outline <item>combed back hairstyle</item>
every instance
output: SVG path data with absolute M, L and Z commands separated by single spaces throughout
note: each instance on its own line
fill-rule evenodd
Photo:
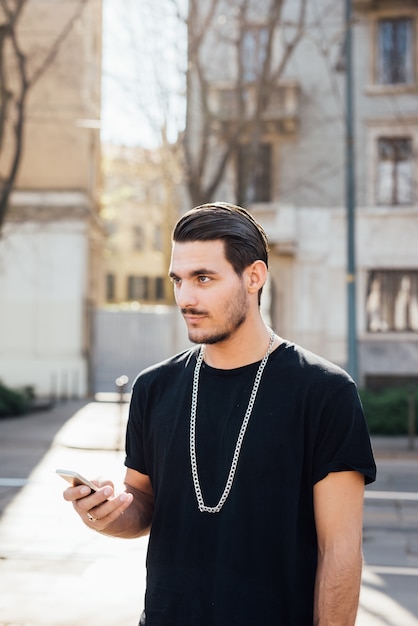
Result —
M 184 214 L 179 220 L 174 228 L 172 236 L 173 241 L 181 243 L 196 241 L 224 240 L 225 256 L 237 274 L 241 275 L 247 267 L 257 260 L 262 260 L 268 268 L 268 242 L 266 234 L 262 227 L 257 223 L 248 211 L 236 205 L 220 202 L 216 202 L 198 206 Z

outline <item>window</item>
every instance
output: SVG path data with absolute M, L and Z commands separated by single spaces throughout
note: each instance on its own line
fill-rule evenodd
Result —
M 378 21 L 378 37 L 377 42 L 378 46 L 377 67 L 377 83 L 384 85 L 411 84 L 414 82 L 413 52 L 414 48 L 413 41 L 413 19 L 404 17 L 406 18 L 386 19 L 382 19 Z
M 142 226 L 137 225 L 133 227 L 133 246 L 135 250 L 143 250 L 145 246 L 145 240 L 144 231 Z
M 418 332 L 418 270 L 376 270 L 369 273 L 366 309 L 367 313 L 367 331 L 372 332 L 392 332 L 411 331 Z
M 164 278 L 162 277 L 156 277 L 155 281 L 155 299 L 158 301 L 162 301 L 165 299 Z
M 239 150 L 238 163 L 238 177 L 239 195 L 245 203 L 268 202 L 271 200 L 271 144 L 260 144 L 253 159 L 249 145 L 242 145 Z
M 266 26 L 253 26 L 245 28 L 241 42 L 241 59 L 243 80 L 247 82 L 252 82 L 256 81 L 262 71 L 267 52 L 268 34 L 268 30 Z
M 109 237 L 117 233 L 117 223 L 114 221 L 108 220 L 104 220 L 104 225 L 106 233 Z
M 106 300 L 109 301 L 113 301 L 115 298 L 115 275 L 110 273 L 106 275 Z
M 414 202 L 413 183 L 413 171 L 414 163 L 412 145 L 412 139 L 408 137 L 379 137 L 378 142 L 377 194 L 377 204 L 382 205 L 393 205 L 410 204 Z
M 163 249 L 163 230 L 161 226 L 157 225 L 154 229 L 154 249 L 158 251 L 162 251 Z
M 128 300 L 149 300 L 149 278 L 145 276 L 128 276 Z
M 379 117 L 375 119 L 371 118 L 366 121 L 367 135 L 367 148 L 366 155 L 367 163 L 370 168 L 370 173 L 367 177 L 367 202 L 372 206 L 385 206 L 390 207 L 414 205 L 417 203 L 418 161 L 417 157 L 418 135 L 418 121 L 415 115 L 409 115 L 405 113 L 400 119 L 393 115 L 387 118 Z

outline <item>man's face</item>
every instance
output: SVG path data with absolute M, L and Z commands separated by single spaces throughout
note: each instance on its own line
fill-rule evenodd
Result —
M 238 276 L 232 266 L 225 257 L 224 248 L 224 242 L 220 240 L 181 243 L 175 242 L 173 246 L 170 276 L 173 282 L 176 302 L 184 317 L 188 330 L 189 340 L 195 343 L 214 344 L 225 340 L 232 336 L 237 328 L 244 322 L 247 316 L 249 305 L 249 300 L 242 276 Z

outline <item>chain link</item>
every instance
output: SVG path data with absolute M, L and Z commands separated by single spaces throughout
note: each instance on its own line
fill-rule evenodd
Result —
M 199 375 L 204 356 L 204 344 L 201 348 L 196 362 L 193 379 L 191 407 L 190 422 L 190 451 L 191 469 L 193 482 L 197 501 L 200 512 L 213 513 L 218 513 L 222 508 L 230 493 L 235 475 L 242 445 L 247 427 L 250 419 L 263 372 L 268 360 L 274 342 L 275 336 L 274 332 L 271 332 L 268 349 L 259 366 L 255 378 L 247 409 L 242 423 L 236 444 L 231 465 L 224 490 L 217 505 L 212 507 L 205 505 L 200 484 L 196 452 L 196 419 L 198 399 Z

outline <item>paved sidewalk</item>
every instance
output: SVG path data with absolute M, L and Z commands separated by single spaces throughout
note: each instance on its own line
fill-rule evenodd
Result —
M 88 626 L 92 624 L 103 626 L 136 626 L 142 609 L 145 580 L 145 558 L 147 539 L 117 540 L 94 533 L 85 527 L 61 496 L 66 483 L 54 473 L 57 467 L 75 469 L 89 477 L 101 475 L 121 481 L 124 474 L 123 462 L 124 454 L 119 449 L 126 421 L 127 406 L 110 403 L 87 403 L 56 434 L 51 447 L 29 476 L 29 480 L 8 506 L 0 519 L 0 626 Z
M 103 475 L 121 482 L 124 472 L 122 451 L 127 414 L 127 404 L 87 402 L 58 407 L 47 415 L 0 423 L 0 453 L 12 473 L 0 477 L 0 505 L 11 489 L 15 494 L 4 509 L 0 522 L 0 626 L 89 626 L 94 623 L 103 626 L 136 626 L 142 607 L 145 584 L 145 567 L 146 539 L 119 540 L 98 535 L 85 527 L 61 496 L 66 483 L 54 473 L 57 467 L 75 469 L 89 477 Z M 407 440 L 376 441 L 376 453 L 382 464 L 382 483 L 372 487 L 377 498 L 366 500 L 365 533 L 365 566 L 360 611 L 356 626 L 418 626 L 418 548 L 417 503 L 409 509 L 399 504 L 400 500 L 381 499 L 379 494 L 387 490 L 417 492 L 418 452 L 407 450 Z M 26 428 L 31 428 L 28 438 L 34 448 L 21 451 L 22 458 L 27 460 L 31 471 L 25 474 L 22 462 L 17 463 L 14 440 Z M 399 533 L 383 534 L 394 524 L 399 524 Z M 39 460 L 33 451 L 36 446 L 39 450 Z M 6 479 L 15 479 L 8 487 Z M 409 551 L 405 552 L 405 540 Z

